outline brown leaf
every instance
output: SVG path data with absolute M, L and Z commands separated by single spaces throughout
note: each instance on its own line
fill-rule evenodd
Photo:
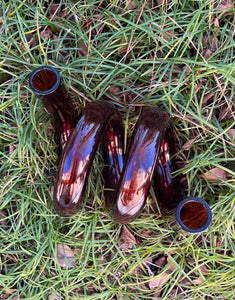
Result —
M 164 31 L 160 33 L 160 37 L 169 42 L 173 39 L 171 38 L 175 36 L 174 35 L 173 30 L 167 30 L 169 31 Z
M 234 138 L 235 140 L 235 129 L 229 129 L 228 132 L 229 137 L 233 140 Z
M 54 291 L 52 294 L 48 295 L 48 300 L 60 300 L 61 299 L 60 296 L 58 296 Z
M 123 227 L 121 235 L 121 239 L 118 243 L 119 248 L 123 250 L 128 249 L 132 249 L 130 248 L 134 247 L 132 246 L 137 244 L 136 240 L 133 234 L 129 231 L 125 225 L 123 225 Z
M 4 210 L 0 210 L 0 225 L 4 227 L 5 226 L 7 222 L 6 217 L 6 212 Z
M 41 32 L 41 36 L 47 41 L 53 36 L 53 33 L 51 29 L 49 28 L 46 29 Z
M 159 274 L 161 275 L 154 278 L 150 281 L 149 280 L 148 286 L 149 284 L 149 289 L 152 290 L 158 287 L 163 285 L 166 281 L 167 282 L 170 276 L 170 274 L 165 273 L 161 274 Z
M 218 6 L 218 10 L 230 10 L 231 9 L 232 10 L 233 6 L 230 0 L 226 0 L 224 1 Z M 232 13 L 232 11 L 230 12 Z
M 195 142 L 196 138 L 193 138 L 191 139 L 185 143 L 182 147 L 182 149 L 189 149 L 194 142 Z
M 227 119 L 231 119 L 233 118 L 233 114 L 235 111 L 235 106 L 233 105 L 229 105 L 225 104 L 221 107 L 219 116 L 218 119 L 219 123 L 220 122 L 224 119 L 226 118 Z
M 79 46 L 78 55 L 81 57 L 86 56 L 88 54 L 89 50 L 89 45 L 87 44 L 83 44 Z
M 168 261 L 168 257 L 164 256 L 166 255 L 162 255 L 160 256 L 156 259 L 154 261 L 154 265 L 155 265 L 159 268 L 160 268 L 164 267 L 167 263 Z
M 198 278 L 193 280 L 193 282 L 195 285 L 199 285 L 205 281 L 206 280 L 202 277 L 200 277 Z
M 175 264 L 170 262 L 170 258 L 168 257 L 167 256 L 167 261 L 169 261 L 168 266 L 169 264 L 169 267 L 164 273 L 160 274 L 151 280 L 149 281 L 148 285 L 151 290 L 163 285 L 164 283 L 168 281 L 168 280 L 171 276 L 171 274 L 174 270 L 176 267 L 176 265 Z
M 216 167 L 212 169 L 205 173 L 201 175 L 201 177 L 211 181 L 218 181 L 220 180 L 227 181 L 227 175 L 226 171 L 223 170 L 223 169 Z
M 204 56 L 205 58 L 209 58 L 213 53 L 210 49 L 206 49 L 204 52 Z
M 57 258 L 58 262 L 61 267 L 66 267 L 71 268 L 75 267 L 75 261 L 76 263 L 74 256 L 74 252 L 70 247 L 66 245 L 58 244 L 57 249 Z M 52 256 L 54 258 L 55 258 L 53 253 Z
M 120 87 L 116 85 L 112 85 L 114 86 L 110 86 L 108 90 L 108 92 L 114 95 L 117 95 L 120 91 Z
M 220 34 L 220 30 L 219 19 L 217 18 L 215 18 L 214 25 L 214 31 L 216 35 Z
M 7 289 L 9 290 L 4 290 L 4 295 L 3 292 L 0 296 L 0 299 L 11 299 L 16 300 L 19 298 L 16 296 L 11 297 L 10 295 L 16 292 L 18 290 L 14 289 Z
M 136 9 L 138 6 L 136 2 L 135 1 L 131 1 L 128 6 L 127 8 L 130 10 Z
M 214 97 L 214 93 L 210 92 L 208 92 L 204 97 L 202 103 L 204 105 L 206 105 L 210 99 Z

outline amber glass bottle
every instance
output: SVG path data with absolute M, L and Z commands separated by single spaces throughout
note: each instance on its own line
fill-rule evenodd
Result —
M 96 152 L 98 145 L 102 139 L 103 135 L 107 128 L 108 124 L 112 121 L 120 118 L 118 111 L 113 105 L 105 101 L 96 101 L 87 104 L 82 112 L 75 128 L 72 132 L 69 138 L 60 163 L 57 179 L 54 191 L 54 205 L 58 213 L 63 216 L 71 216 L 76 214 L 80 204 L 94 156 Z
M 142 111 L 135 127 L 126 156 L 126 158 L 115 197 L 115 201 L 113 211 L 113 217 L 114 221 L 124 224 L 129 223 L 137 217 L 145 203 L 149 189 L 155 165 L 157 161 L 163 138 L 169 119 L 169 115 L 167 112 L 158 110 L 153 107 L 145 107 Z
M 78 117 L 72 102 L 69 97 L 67 92 L 63 84 L 61 83 L 61 79 L 59 73 L 53 67 L 47 66 L 43 66 L 36 69 L 32 72 L 29 80 L 29 84 L 31 89 L 37 96 L 41 98 L 48 111 L 52 116 L 55 130 L 56 140 L 59 145 L 60 153 L 65 145 L 71 132 L 71 130 L 75 127 Z
M 195 197 L 190 197 L 181 201 L 176 210 L 176 219 L 179 225 L 186 231 L 192 233 L 197 233 L 201 232 L 205 230 L 210 226 L 212 219 L 212 213 L 209 205 L 203 200 L 199 198 Z
M 123 123 L 121 118 L 118 113 L 116 118 L 109 122 L 107 129 L 104 134 L 102 142 L 102 146 L 104 162 L 105 165 L 103 170 L 104 184 L 105 205 L 110 210 L 113 206 L 115 193 L 120 177 L 123 168 L 124 162 L 124 128 Z
M 160 207 L 164 210 L 170 210 L 177 207 L 177 206 L 182 199 L 181 198 L 182 191 L 180 181 L 180 176 L 175 176 L 175 171 L 177 171 L 177 167 L 175 155 L 177 152 L 175 144 L 175 141 L 173 128 L 170 124 L 166 130 L 161 147 L 155 170 L 153 178 L 153 185 L 156 197 Z

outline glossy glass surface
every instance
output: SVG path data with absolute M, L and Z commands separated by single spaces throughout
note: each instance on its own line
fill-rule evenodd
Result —
M 187 203 L 181 208 L 180 215 L 181 220 L 185 226 L 186 226 L 190 229 L 198 229 L 205 225 L 207 220 L 207 213 L 206 209 L 202 204 L 195 201 L 191 201 Z
M 210 208 L 208 204 L 203 200 L 199 198 L 195 197 L 190 197 L 192 198 L 183 199 L 185 200 L 181 201 L 176 210 L 176 219 L 179 225 L 186 231 L 192 233 L 198 233 L 203 231 L 208 228 L 211 223 L 212 219 L 212 213 Z
M 60 215 L 69 216 L 76 214 L 78 209 L 89 173 L 92 162 L 99 143 L 103 133 L 104 133 L 109 122 L 117 116 L 117 109 L 111 104 L 104 101 L 96 101 L 86 105 L 75 128 L 71 134 L 64 152 L 60 165 L 54 193 L 54 203 L 56 210 Z
M 124 160 L 124 128 L 123 123 L 120 116 L 116 119 L 111 121 L 108 126 L 106 131 L 102 142 L 102 146 L 104 161 L 105 166 L 103 172 L 105 192 L 105 204 L 107 208 L 111 209 L 113 206 L 115 193 L 120 177 L 123 168 Z
M 61 82 L 59 74 L 54 68 L 47 66 L 43 66 L 34 70 L 31 75 L 29 80 L 29 84 L 31 89 L 37 96 L 41 98 L 48 111 L 53 117 L 53 123 L 55 130 L 56 140 L 59 145 L 59 149 L 61 153 L 65 145 L 72 130 L 75 126 L 78 119 L 78 117 L 71 101 L 69 98 L 68 93 Z
M 143 207 L 145 203 L 154 169 L 159 153 L 166 126 L 167 126 L 169 118 L 169 114 L 163 111 L 159 111 L 152 107 L 146 107 L 142 112 L 136 125 L 127 153 L 127 155 L 117 191 L 114 205 L 113 216 L 114 221 L 124 224 L 128 223 L 135 219 Z
M 166 130 L 161 147 L 154 174 L 153 181 L 153 185 L 155 192 L 156 198 L 162 208 L 169 210 L 175 208 L 179 203 L 182 199 L 181 198 L 181 192 L 180 177 L 172 174 L 177 170 L 177 166 L 174 155 L 178 152 L 176 151 L 174 135 L 173 129 L 170 125 Z

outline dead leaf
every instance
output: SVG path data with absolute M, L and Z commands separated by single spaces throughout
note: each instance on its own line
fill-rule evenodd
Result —
M 52 294 L 48 295 L 48 300 L 60 300 L 61 299 L 60 296 L 58 296 L 54 291 Z
M 167 259 L 169 267 L 165 272 L 160 274 L 151 280 L 149 281 L 148 285 L 151 290 L 163 285 L 164 283 L 168 281 L 168 279 L 172 276 L 171 274 L 174 270 L 176 267 L 176 265 L 175 264 L 170 262 L 170 258 L 168 256 Z
M 230 136 L 232 140 L 235 139 L 235 129 L 229 129 L 228 132 L 229 138 Z
M 232 9 L 233 11 L 233 6 L 231 1 L 230 0 L 226 0 L 224 1 L 218 6 L 218 10 L 230 10 L 225 12 L 224 13 L 223 15 L 231 15 L 233 13 Z
M 214 25 L 214 31 L 216 35 L 220 34 L 220 30 L 219 19 L 217 18 L 215 18 Z
M 165 40 L 169 42 L 173 39 L 171 38 L 174 37 L 174 33 L 173 30 L 166 30 L 168 31 L 163 31 L 160 33 L 160 37 Z
M 198 285 L 204 282 L 206 280 L 202 278 L 204 277 L 200 277 L 198 278 L 193 280 L 193 283 L 196 285 Z
M 133 10 L 137 8 L 138 6 L 136 2 L 135 1 L 131 1 L 127 7 L 129 10 Z
M 210 92 L 208 92 L 203 98 L 202 105 L 203 103 L 203 106 L 207 104 L 210 99 L 214 97 L 214 93 Z
M 151 280 L 150 281 L 148 284 L 149 285 L 149 289 L 152 290 L 158 287 L 163 285 L 166 281 L 167 282 L 170 276 L 170 274 L 164 273 L 162 274 L 161 274 L 155 278 Z
M 201 177 L 211 181 L 218 181 L 220 180 L 227 181 L 228 177 L 227 179 L 227 174 L 225 170 L 224 170 L 220 168 L 216 167 L 212 169 L 205 173 L 201 175 Z
M 187 150 L 193 145 L 191 144 L 195 144 L 194 143 L 196 139 L 197 138 L 193 138 L 191 139 L 185 143 L 182 147 L 182 149 L 187 149 Z
M 116 85 L 112 85 L 114 86 L 110 86 L 108 90 L 108 92 L 114 95 L 118 95 L 119 92 L 120 94 L 120 87 Z
M 74 257 L 74 252 L 70 247 L 66 245 L 58 244 L 57 249 L 57 256 L 58 262 L 61 267 L 66 267 L 71 268 L 75 267 L 75 263 L 76 261 Z M 52 256 L 54 258 L 55 258 L 53 253 Z
M 121 239 L 118 243 L 119 248 L 122 250 L 130 249 L 135 245 L 137 244 L 136 240 L 133 234 L 129 231 L 125 225 L 123 225 L 123 227 L 121 235 Z
M 15 293 L 17 290 L 15 289 L 11 289 L 7 290 L 4 290 L 4 295 L 3 292 L 0 296 L 0 299 L 10 299 L 17 300 L 18 298 L 18 296 L 15 296 L 11 297 L 11 294 Z
M 78 51 L 78 55 L 81 57 L 86 56 L 88 54 L 89 50 L 89 45 L 87 44 L 84 44 L 80 45 L 78 49 L 80 49 Z
M 233 114 L 235 111 L 235 106 L 233 105 L 229 105 L 225 104 L 221 107 L 219 115 L 218 120 L 220 123 L 223 119 L 227 118 L 225 119 L 231 119 L 233 118 Z
M 161 269 L 167 264 L 169 260 L 167 259 L 169 258 L 164 255 L 159 255 L 159 257 L 153 261 L 154 265 L 156 265 L 157 268 Z
M 206 49 L 203 55 L 204 55 L 205 58 L 209 58 L 213 53 L 210 49 Z
M 6 212 L 4 210 L 0 210 L 0 225 L 4 227 L 5 226 L 7 222 L 6 217 Z
M 41 36 L 47 41 L 53 36 L 53 33 L 51 29 L 49 28 L 47 28 L 41 32 Z

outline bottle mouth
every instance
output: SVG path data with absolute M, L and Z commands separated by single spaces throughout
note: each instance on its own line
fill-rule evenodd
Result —
M 212 213 L 209 205 L 203 200 L 199 198 L 193 197 L 189 197 L 191 198 L 187 198 L 180 202 L 181 203 L 177 206 L 176 213 L 176 219 L 179 225 L 186 231 L 192 233 L 197 233 L 201 232 L 205 230 L 210 226 L 212 219 Z
M 30 88 L 35 94 L 40 95 L 47 95 L 53 93 L 58 87 L 60 83 L 60 76 L 58 72 L 52 67 L 48 66 L 42 66 L 40 67 L 35 69 L 31 74 L 29 80 L 29 84 Z

